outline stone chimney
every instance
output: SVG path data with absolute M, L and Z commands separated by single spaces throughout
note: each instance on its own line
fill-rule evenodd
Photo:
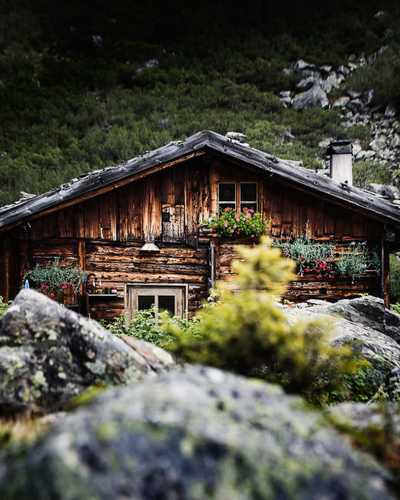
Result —
M 353 161 L 352 148 L 352 143 L 348 140 L 339 140 L 331 143 L 327 149 L 327 153 L 329 161 L 329 172 L 332 179 L 339 183 L 345 183 L 352 187 L 353 182 L 352 161 Z

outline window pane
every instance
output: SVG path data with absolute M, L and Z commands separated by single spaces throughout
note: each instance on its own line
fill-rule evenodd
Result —
M 149 309 L 153 307 L 155 303 L 155 298 L 154 296 L 144 295 L 139 295 L 138 298 L 138 310 L 144 310 Z
M 233 183 L 222 183 L 220 184 L 219 185 L 219 201 L 222 202 L 234 202 L 236 201 L 235 188 L 235 184 Z
M 254 201 L 253 202 L 257 200 L 257 192 L 256 183 L 241 183 L 240 187 L 241 191 L 241 202 L 252 201 Z
M 168 296 L 163 295 L 159 295 L 158 298 L 158 308 L 160 312 L 163 311 L 168 311 L 171 315 L 175 315 L 175 297 L 170 295 Z
M 241 210 L 242 212 L 246 212 L 250 210 L 254 213 L 257 209 L 257 204 L 255 203 L 242 203 L 241 206 Z

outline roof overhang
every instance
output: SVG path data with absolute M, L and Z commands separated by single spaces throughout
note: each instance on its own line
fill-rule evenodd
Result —
M 251 148 L 211 131 L 202 131 L 191 136 L 184 141 L 172 142 L 162 147 L 131 160 L 126 163 L 88 174 L 54 190 L 13 205 L 0 208 L 0 232 L 6 231 L 22 223 L 82 202 L 94 197 L 111 191 L 156 172 L 211 152 L 262 172 L 269 176 L 275 176 L 296 187 L 350 208 L 382 222 L 400 226 L 400 209 L 388 201 L 358 188 L 340 184 L 327 177 L 321 176 L 310 170 L 296 166 L 287 161 L 279 159 L 267 153 Z

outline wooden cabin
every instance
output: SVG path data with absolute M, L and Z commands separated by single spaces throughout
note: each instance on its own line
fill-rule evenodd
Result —
M 353 242 L 364 242 L 379 253 L 380 272 L 367 272 L 353 279 L 315 275 L 304 275 L 291 285 L 287 295 L 287 300 L 302 301 L 312 298 L 335 300 L 367 293 L 388 298 L 388 253 L 400 249 L 400 209 L 391 202 L 353 186 L 342 177 L 346 174 L 346 146 L 338 146 L 331 160 L 332 179 L 210 131 L 202 131 L 181 142 L 174 142 L 122 164 L 82 176 L 50 192 L 0 208 L 0 294 L 5 300 L 12 299 L 21 287 L 24 273 L 38 264 L 45 265 L 57 259 L 62 266 L 74 265 L 87 272 L 97 289 L 83 289 L 82 307 L 94 318 L 111 319 L 124 312 L 130 315 L 152 304 L 182 316 L 193 313 L 207 297 L 215 281 L 232 278 L 231 265 L 237 242 L 221 237 L 204 230 L 203 222 L 223 208 L 230 207 L 239 213 L 244 207 L 251 208 L 262 214 L 273 239 L 282 240 L 305 236 L 312 240 L 333 243 L 339 252 L 348 250 Z

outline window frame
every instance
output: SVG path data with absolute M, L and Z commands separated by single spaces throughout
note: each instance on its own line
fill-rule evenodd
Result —
M 235 213 L 239 216 L 242 211 L 242 204 L 255 204 L 255 212 L 259 211 L 259 186 L 257 181 L 237 181 L 221 180 L 217 182 L 217 213 L 219 214 L 224 205 L 231 205 L 234 203 L 231 201 L 220 201 L 220 185 L 225 184 L 231 184 L 235 185 L 235 198 L 234 202 L 235 206 Z M 248 200 L 242 201 L 241 196 L 241 186 L 245 184 L 254 184 L 256 189 L 256 200 Z
M 181 318 L 187 318 L 188 310 L 188 284 L 171 284 L 167 283 L 163 284 L 155 283 L 141 283 L 127 283 L 125 286 L 125 311 L 129 319 L 133 319 L 134 315 L 138 312 L 138 300 L 139 296 L 155 296 L 155 307 L 158 313 L 158 297 L 163 295 L 166 296 L 175 296 L 175 315 Z

